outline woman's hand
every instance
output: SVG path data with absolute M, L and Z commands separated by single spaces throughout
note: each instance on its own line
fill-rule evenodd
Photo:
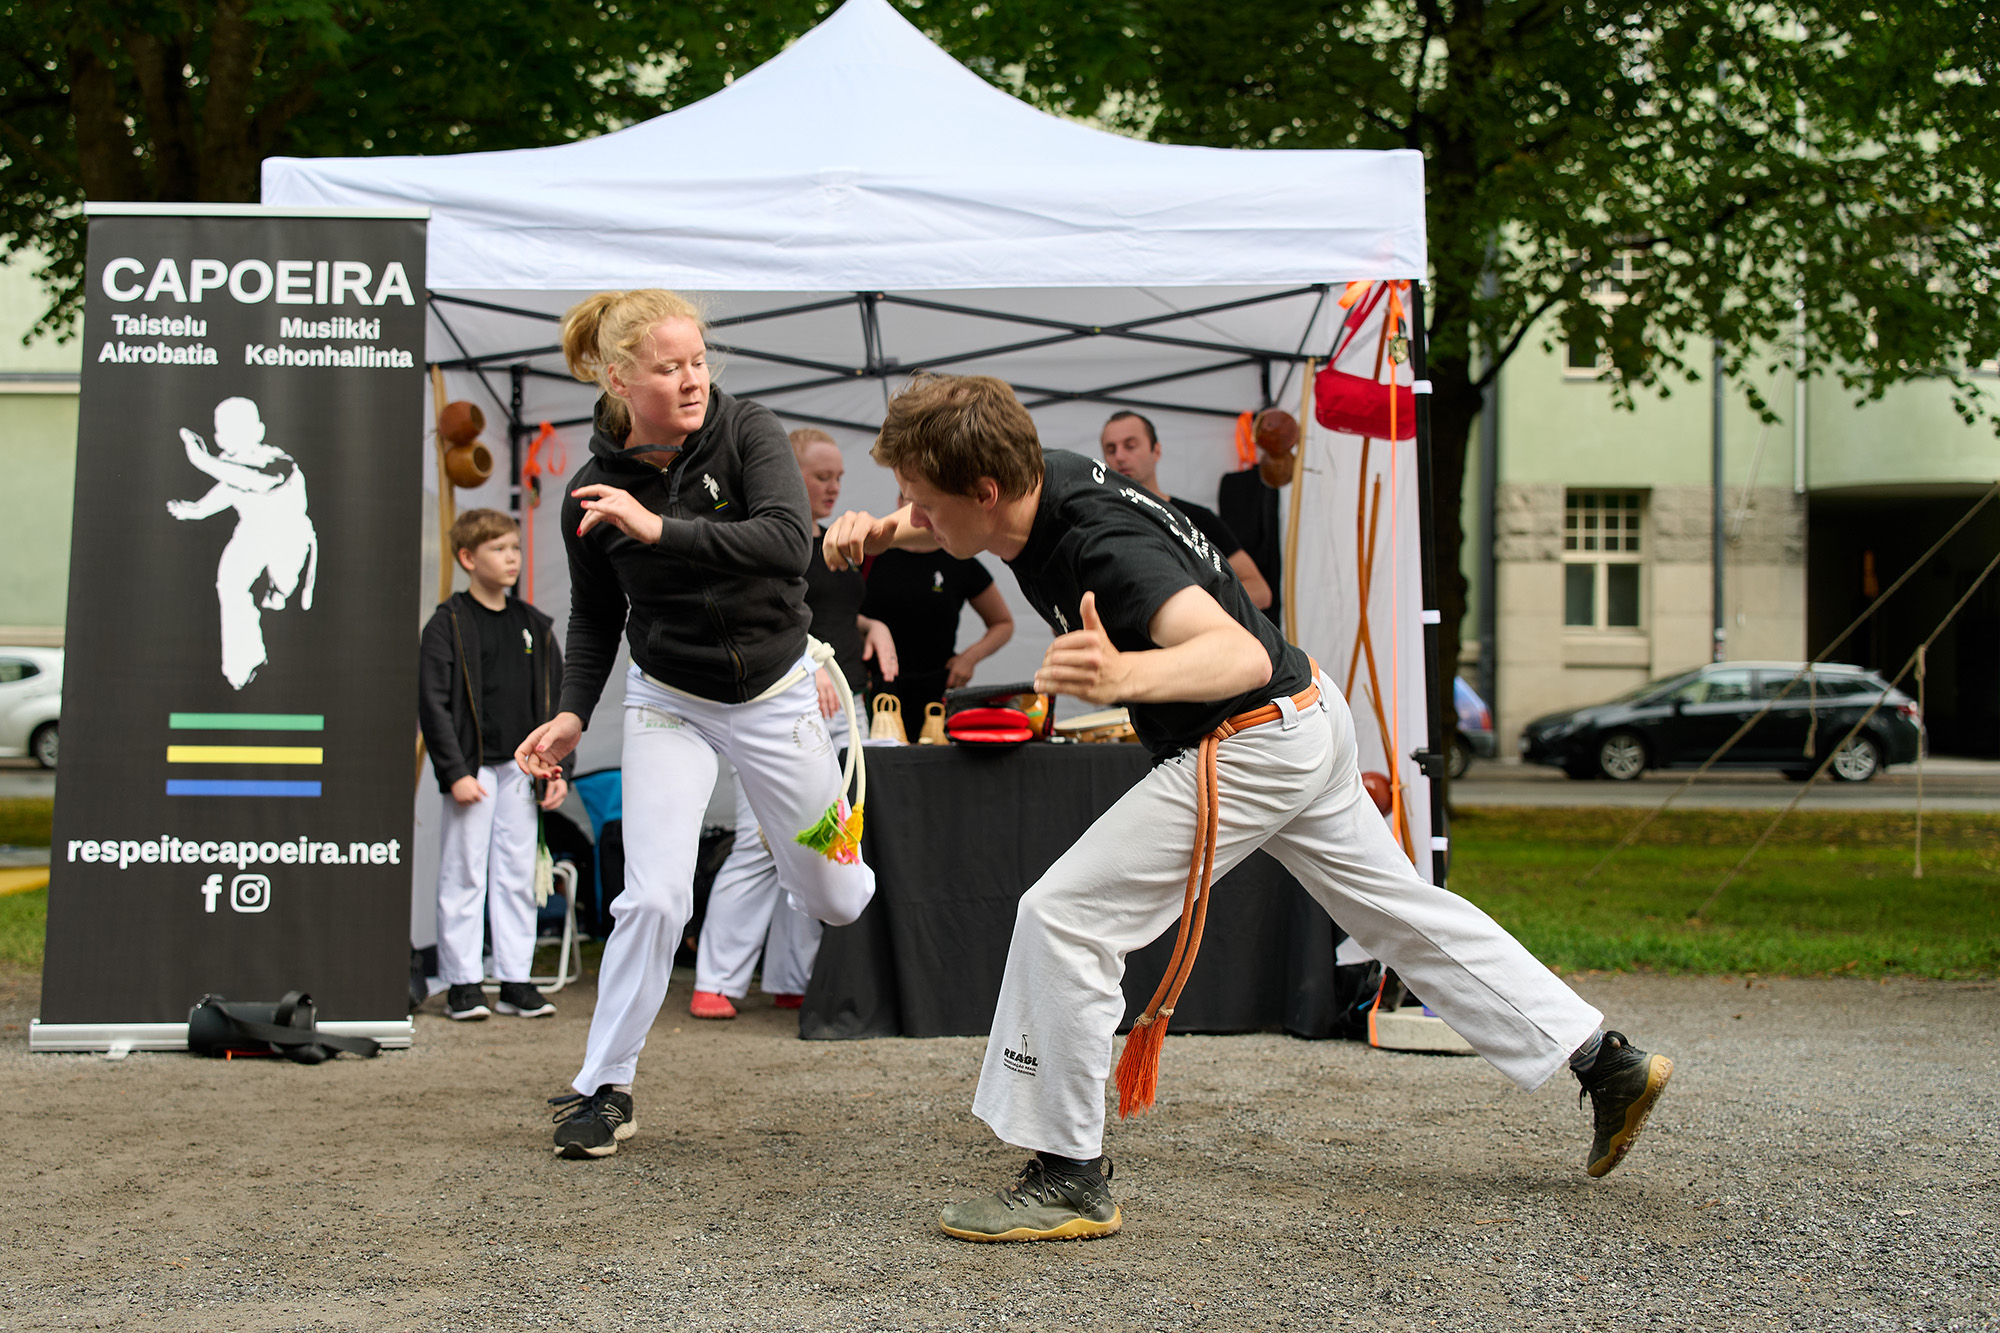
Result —
M 661 516 L 647 509 L 626 491 L 604 484 L 592 484 L 573 490 L 572 495 L 581 499 L 585 514 L 578 528 L 578 536 L 584 535 L 603 522 L 608 522 L 630 537 L 649 546 L 657 544 L 664 526 Z
M 947 661 L 947 689 L 959 689 L 969 684 L 973 677 L 977 661 L 969 651 L 952 656 Z
M 839 693 L 828 670 L 822 666 L 815 674 L 815 680 L 819 709 L 822 717 L 830 719 L 838 713 L 841 707 Z
M 572 712 L 560 712 L 554 718 L 538 727 L 527 736 L 515 752 L 516 764 L 531 778 L 562 780 L 561 763 L 575 748 L 584 729 L 580 717 Z
M 858 617 L 864 636 L 863 659 L 875 662 L 878 675 L 884 683 L 896 681 L 899 670 L 899 662 L 892 634 L 883 622 L 865 617 Z

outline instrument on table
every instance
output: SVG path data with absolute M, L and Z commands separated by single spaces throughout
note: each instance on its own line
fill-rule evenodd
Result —
M 1055 724 L 1055 733 L 1069 740 L 1082 743 L 1110 743 L 1137 742 L 1136 733 L 1130 721 L 1128 709 L 1113 708 L 1062 720 Z

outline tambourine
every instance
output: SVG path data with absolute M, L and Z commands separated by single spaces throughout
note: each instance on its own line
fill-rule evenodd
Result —
M 1105 743 L 1134 742 L 1138 739 L 1129 717 L 1129 711 L 1124 708 L 1114 708 L 1058 721 L 1055 725 L 1056 732 L 1067 739 L 1082 743 Z

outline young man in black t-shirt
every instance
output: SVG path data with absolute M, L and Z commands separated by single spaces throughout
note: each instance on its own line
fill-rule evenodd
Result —
M 469 576 L 469 588 L 440 604 L 422 635 L 418 719 L 444 799 L 437 901 L 439 976 L 447 985 L 447 1016 L 458 1021 L 485 1019 L 490 1013 L 483 996 L 482 938 L 490 927 L 500 1013 L 540 1018 L 556 1010 L 528 979 L 536 926 L 533 873 L 538 837 L 535 784 L 511 759 L 517 745 L 556 712 L 562 677 L 561 658 L 548 616 L 510 593 L 522 566 L 520 533 L 512 517 L 488 508 L 460 514 L 449 533 L 456 559 Z M 552 810 L 566 798 L 566 778 L 560 774 L 548 780 L 540 804 Z
M 824 546 L 830 566 L 892 548 L 937 545 L 962 559 L 988 549 L 1002 557 L 1057 634 L 1036 677 L 1036 688 L 1130 708 L 1135 732 L 1160 761 L 1022 896 L 974 1108 L 1003 1140 L 1037 1152 L 1011 1187 L 945 1209 L 945 1232 L 969 1240 L 1069 1239 L 1107 1235 L 1122 1225 L 1101 1146 L 1112 1039 L 1126 1008 L 1121 986 L 1125 958 L 1176 921 L 1199 921 L 1208 880 L 1263 846 L 1362 944 L 1401 976 L 1487 1059 L 1523 1088 L 1535 1088 L 1567 1063 L 1595 1101 L 1596 1130 L 1586 1167 L 1594 1177 L 1614 1167 L 1636 1136 L 1673 1067 L 1599 1027 L 1601 1016 L 1474 905 L 1417 876 L 1360 783 L 1351 716 L 1332 684 L 1254 608 L 1220 552 L 1173 508 L 1088 458 L 1040 448 L 1033 423 L 1004 382 L 977 377 L 921 377 L 891 403 L 873 456 L 893 468 L 909 504 L 887 519 L 848 513 L 830 525 Z M 1150 1103 L 1152 1070 L 1175 992 L 1165 987 L 1136 1023 L 1119 1070 L 1122 1112 Z

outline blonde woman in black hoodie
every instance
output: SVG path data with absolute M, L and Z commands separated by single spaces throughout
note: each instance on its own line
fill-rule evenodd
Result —
M 549 776 L 575 747 L 607 682 L 622 630 L 633 655 L 624 696 L 623 749 L 626 868 L 599 974 L 599 997 L 574 1095 L 555 1099 L 557 1154 L 579 1159 L 609 1156 L 634 1130 L 631 1087 L 638 1053 L 666 995 L 673 959 L 692 909 L 692 881 L 701 821 L 723 754 L 730 758 L 762 828 L 806 831 L 841 799 L 841 775 L 820 709 L 807 640 L 804 578 L 813 531 L 803 482 L 784 430 L 769 410 L 712 388 L 701 319 L 692 304 L 669 291 L 641 290 L 594 295 L 568 312 L 563 347 L 572 374 L 603 389 L 588 460 L 571 481 L 562 518 L 572 581 L 561 711 L 525 739 L 515 757 L 531 776 Z M 787 837 L 770 838 L 781 885 L 803 912 L 832 925 L 854 921 L 873 895 L 873 874 L 860 860 L 835 861 Z

